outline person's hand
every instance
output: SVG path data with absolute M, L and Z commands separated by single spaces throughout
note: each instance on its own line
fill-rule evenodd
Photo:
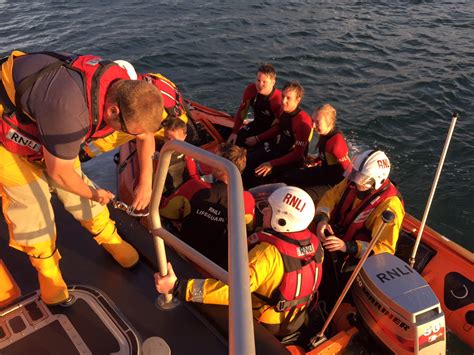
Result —
M 251 136 L 253 137 L 249 137 L 245 140 L 245 144 L 248 146 L 253 146 L 257 144 L 258 142 L 257 137 L 255 136 Z
M 333 235 L 326 237 L 326 242 L 323 242 L 323 247 L 324 245 L 325 249 L 331 252 L 337 251 L 346 252 L 347 248 L 345 242 L 341 239 Z
M 158 293 L 167 294 L 171 293 L 177 280 L 177 278 L 170 262 L 168 262 L 167 267 L 168 268 L 167 275 L 163 276 L 162 276 L 158 273 L 154 273 L 156 291 L 157 289 Z
M 146 184 L 138 183 L 134 190 L 134 199 L 131 205 L 132 209 L 137 211 L 144 210 L 149 204 L 151 199 L 152 189 L 151 184 Z
M 305 161 L 304 164 L 305 167 L 308 168 L 314 167 L 318 166 L 322 164 L 322 160 L 316 157 L 308 156 Z
M 237 134 L 235 133 L 231 133 L 227 140 L 227 143 L 230 144 L 234 145 L 236 141 L 237 137 Z
M 96 202 L 100 203 L 102 205 L 107 205 L 115 196 L 113 193 L 107 190 L 102 189 L 98 188 L 99 189 L 93 189 L 92 197 L 91 199 Z
M 331 226 L 326 220 L 323 220 L 319 222 L 316 228 L 316 234 L 317 236 L 323 243 L 326 242 L 327 236 L 326 238 L 327 233 L 329 235 L 335 235 Z
M 264 162 L 266 163 L 263 163 L 254 170 L 255 171 L 255 175 L 260 176 L 266 176 L 271 173 L 272 169 L 272 165 L 268 162 Z

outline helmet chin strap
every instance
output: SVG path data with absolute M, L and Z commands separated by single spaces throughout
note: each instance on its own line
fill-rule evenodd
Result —
M 362 200 L 366 197 L 370 195 L 374 190 L 373 186 L 372 188 L 371 188 L 367 190 L 361 191 L 357 190 L 356 194 L 358 199 Z

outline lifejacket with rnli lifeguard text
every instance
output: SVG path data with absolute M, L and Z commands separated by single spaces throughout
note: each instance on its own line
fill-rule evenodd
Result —
M 69 55 L 49 52 L 39 53 L 54 57 L 58 60 L 46 66 L 37 72 L 23 79 L 21 83 L 14 85 L 12 74 L 15 58 L 29 54 L 15 51 L 2 63 L 2 73 L 0 89 L 0 104 L 3 109 L 0 122 L 0 142 L 10 151 L 16 154 L 27 156 L 31 160 L 38 160 L 42 158 L 42 151 L 39 139 L 39 133 L 35 118 L 30 116 L 21 106 L 21 98 L 24 93 L 31 88 L 38 79 L 62 66 L 68 69 L 76 71 L 81 75 L 84 85 L 84 95 L 89 111 L 90 127 L 85 139 L 103 137 L 113 132 L 112 128 L 106 125 L 103 119 L 103 114 L 106 95 L 108 89 L 113 82 L 120 79 L 130 79 L 126 70 L 115 63 L 93 55 Z
M 182 97 L 176 85 L 170 80 L 162 75 L 158 73 L 149 73 L 145 74 L 138 74 L 138 80 L 143 80 L 147 82 L 152 84 L 159 89 L 162 94 L 163 99 L 164 109 L 167 112 L 168 116 L 179 118 L 185 111 L 184 104 Z
M 357 190 L 354 184 L 348 184 L 342 195 L 340 200 L 331 219 L 331 224 L 341 231 L 341 236 L 344 241 L 352 241 L 359 240 L 368 242 L 371 238 L 371 233 L 365 226 L 365 222 L 371 214 L 382 202 L 391 197 L 397 196 L 403 201 L 398 190 L 388 178 L 377 191 L 376 190 L 364 198 L 355 209 L 351 209 L 357 196 Z
M 254 233 L 247 242 L 252 245 L 261 242 L 266 242 L 275 246 L 278 250 L 282 258 L 284 266 L 284 272 L 282 280 L 278 288 L 274 290 L 270 298 L 254 293 L 268 304 L 273 306 L 277 312 L 289 311 L 293 308 L 298 309 L 303 307 L 311 301 L 320 284 L 322 273 L 323 249 L 317 237 L 307 229 L 299 232 L 278 232 L 271 229 L 266 229 L 262 232 Z

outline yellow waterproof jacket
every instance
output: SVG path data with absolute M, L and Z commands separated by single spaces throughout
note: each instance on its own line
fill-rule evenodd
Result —
M 393 196 L 380 203 L 368 217 L 365 222 L 365 227 L 371 234 L 371 238 L 373 238 L 383 222 L 381 215 L 386 210 L 393 212 L 395 216 L 394 223 L 385 227 L 383 232 L 373 249 L 374 254 L 386 252 L 391 254 L 395 253 L 396 246 L 398 239 L 401 226 L 405 213 L 402 202 L 398 196 Z M 332 213 L 339 202 L 348 184 L 348 180 L 345 179 L 325 193 L 317 205 L 316 214 L 322 213 L 326 215 L 330 218 Z M 358 240 L 356 241 L 358 249 L 356 257 L 360 257 L 368 246 L 368 242 Z M 360 204 L 361 200 L 356 199 L 353 204 L 353 210 Z
M 266 242 L 263 242 L 258 244 L 249 251 L 249 263 L 250 291 L 255 292 L 263 296 L 270 298 L 273 291 L 278 288 L 283 278 L 284 270 L 283 261 L 281 255 L 276 247 Z M 220 281 L 212 279 L 190 279 L 187 284 L 185 298 L 186 301 L 196 302 L 208 304 L 228 305 L 229 299 L 229 292 L 228 285 Z M 252 296 L 253 314 L 256 319 L 260 322 L 268 324 L 281 324 L 284 320 L 288 312 L 276 312 L 272 306 L 266 304 L 256 296 Z M 291 319 L 292 321 L 299 312 L 295 312 Z

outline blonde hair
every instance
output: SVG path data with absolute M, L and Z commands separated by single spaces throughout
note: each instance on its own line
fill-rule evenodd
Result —
M 112 103 L 118 104 L 123 114 L 124 119 L 127 124 L 131 123 L 136 125 L 143 129 L 145 133 L 155 132 L 160 128 L 163 110 L 163 99 L 160 91 L 153 85 L 144 81 L 130 80 L 119 80 L 112 84 L 107 93 L 106 100 Z
M 314 109 L 313 114 L 315 115 L 320 112 L 324 112 L 329 119 L 331 123 L 331 127 L 334 128 L 336 124 L 336 120 L 337 114 L 336 109 L 330 104 L 326 103 L 326 104 L 321 105 Z

